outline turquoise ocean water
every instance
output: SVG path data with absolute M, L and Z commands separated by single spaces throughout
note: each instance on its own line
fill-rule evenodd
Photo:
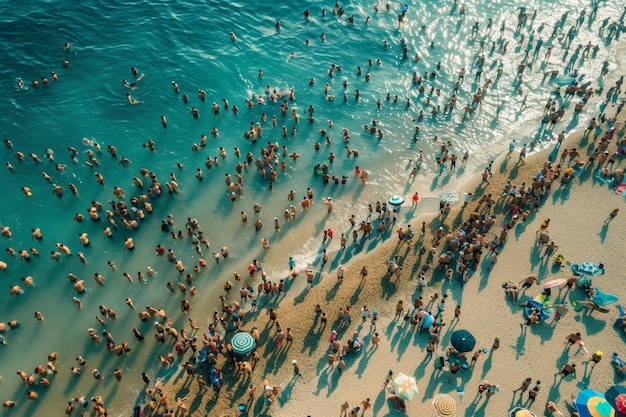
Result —
M 544 73 L 557 69 L 560 76 L 576 71 L 582 82 L 594 81 L 594 86 L 612 85 L 623 69 L 624 38 L 607 39 L 610 24 L 624 18 L 622 2 L 530 1 L 522 11 L 514 0 L 410 3 L 402 26 L 397 26 L 402 3 L 388 2 L 358 1 L 342 3 L 345 15 L 334 15 L 332 2 L 176 2 L 84 2 L 42 1 L 27 5 L 16 2 L 0 2 L 0 130 L 14 148 L 3 148 L 0 155 L 15 168 L 4 171 L 0 185 L 0 223 L 11 228 L 12 238 L 1 237 L 2 246 L 16 250 L 35 248 L 41 253 L 28 263 L 2 250 L 0 257 L 9 267 L 0 273 L 0 322 L 20 321 L 20 328 L 2 333 L 9 345 L 0 347 L 1 400 L 15 399 L 14 416 L 61 414 L 68 397 L 102 395 L 111 416 L 128 415 L 143 386 L 139 375 L 145 370 L 152 378 L 161 367 L 157 357 L 171 348 L 152 342 L 152 322 L 142 324 L 135 314 L 147 305 L 164 306 L 177 329 L 185 325 L 187 317 L 178 310 L 182 294 L 170 292 L 164 284 L 182 280 L 172 264 L 155 257 L 154 246 L 159 242 L 174 250 L 190 272 L 198 257 L 189 239 L 175 240 L 159 230 L 162 218 L 174 214 L 174 231 L 183 230 L 187 217 L 197 218 L 212 247 L 203 251 L 210 268 L 193 279 L 198 292 L 191 315 L 206 327 L 224 282 L 237 270 L 244 276 L 251 259 L 259 259 L 271 280 L 286 276 L 288 256 L 318 269 L 321 232 L 331 226 L 338 234 L 349 229 L 348 215 L 364 220 L 368 203 L 418 191 L 423 199 L 417 212 L 436 210 L 440 192 L 462 192 L 463 182 L 516 139 L 518 146 L 535 138 L 546 144 L 550 137 L 536 135 L 544 104 L 554 86 Z M 142 177 L 145 188 L 133 187 L 133 179 L 144 166 L 165 186 L 171 172 L 176 174 L 180 193 L 151 198 L 154 209 L 133 232 L 124 228 L 119 217 L 111 240 L 102 236 L 106 222 L 73 222 L 74 213 L 86 214 L 91 201 L 114 201 L 113 186 L 124 188 L 129 206 L 131 197 L 146 193 L 151 180 Z M 273 190 L 253 164 L 243 172 L 243 193 L 233 206 L 228 198 L 223 178 L 251 151 L 256 159 L 267 142 L 277 143 L 302 156 L 295 162 L 278 151 L 278 160 L 287 162 L 286 172 L 279 171 Z M 119 358 L 89 340 L 87 328 L 104 329 L 95 319 L 100 303 L 117 311 L 118 319 L 105 321 L 117 344 L 128 341 L 132 352 Z M 58 374 L 50 376 L 51 386 L 26 386 L 15 373 L 20 369 L 30 374 L 53 351 L 59 352 Z M 452 154 L 471 154 L 466 168 L 438 176 L 436 157 L 442 153 L 433 137 L 452 142 Z M 313 209 L 286 223 L 281 213 L 301 199 L 309 186 L 315 194 Z M 348 176 L 346 185 L 323 184 L 313 167 L 327 162 L 330 151 L 338 155 L 330 168 L 331 175 Z M 488 78 L 494 82 L 471 117 L 463 121 L 463 108 Z M 296 91 L 285 117 L 281 116 L 279 103 L 271 103 L 265 93 L 268 85 L 280 93 Z M 468 70 L 457 94 L 457 109 L 446 115 L 443 111 L 462 67 Z M 582 127 L 598 110 L 594 97 L 577 123 L 557 127 L 554 132 Z M 68 246 L 75 255 L 54 261 L 48 255 L 58 241 Z M 12 297 L 7 288 L 32 275 L 35 285 Z M 252 122 L 262 124 L 262 137 L 254 144 L 243 137 Z M 425 160 L 415 181 L 406 183 L 411 166 L 422 150 Z M 71 376 L 68 371 L 80 354 L 89 362 L 80 377 Z M 76 295 L 67 276 L 71 273 L 86 281 L 87 292 Z M 437 69 L 438 77 L 425 79 L 422 94 L 411 76 Z M 213 101 L 221 105 L 224 98 L 240 109 L 238 115 L 221 107 L 218 116 L 212 113 Z M 226 245 L 231 255 L 216 266 L 209 253 Z M 350 130 L 350 145 L 360 156 L 347 158 L 341 129 Z M 381 141 L 362 128 L 376 119 L 384 135 Z M 370 171 L 368 183 L 363 186 L 353 173 L 356 166 Z M 151 265 L 158 274 L 139 283 L 136 275 Z M 130 67 L 145 75 L 132 89 L 124 88 L 121 80 L 136 83 Z M 320 197 L 332 196 L 336 209 L 328 216 Z M 135 341 L 131 330 L 137 325 L 148 339 L 143 345 Z M 482 79 L 474 81 L 482 45 L 484 58 Z M 125 237 L 135 237 L 136 251 L 123 251 Z M 528 50 L 528 64 L 521 81 L 515 78 Z M 208 145 L 194 152 L 191 148 L 205 133 Z M 80 247 L 78 233 L 89 233 L 91 245 Z M 121 384 L 109 375 L 116 366 L 124 371 Z M 36 403 L 25 400 L 29 388 L 41 394 Z M 66 188 L 61 198 L 51 195 L 53 184 Z M 220 164 L 207 170 L 204 160 L 217 156 Z M 240 223 L 240 211 L 247 211 L 252 222 L 245 226 Z M 31 228 L 41 228 L 43 241 L 31 239 Z M 89 373 L 96 366 L 106 378 L 98 382 Z M 583 48 L 589 42 L 600 47 L 585 57 Z M 516 30 L 519 13 L 527 13 L 527 23 Z M 251 224 L 258 216 L 265 225 L 258 233 Z M 95 272 L 106 276 L 102 288 L 92 278 Z M 550 62 L 543 62 L 549 40 L 553 46 Z M 101 165 L 86 166 L 90 150 Z M 329 83 L 334 102 L 325 99 L 324 84 Z M 118 148 L 117 159 L 105 152 L 108 144 Z M 413 214 L 402 210 L 399 221 L 405 225 Z M 259 239 L 268 237 L 272 248 L 264 252 Z M 82 312 L 71 303 L 74 295 L 84 302 Z M 31 87 L 42 75 L 50 79 L 49 84 Z M 77 162 L 71 161 L 68 145 L 77 148 Z M 154 153 L 142 145 L 151 139 L 157 144 Z M 256 201 L 264 206 L 257 217 L 251 208 Z M 125 306 L 125 297 L 133 298 L 137 311 Z M 570 31 L 585 8 L 584 19 L 574 32 Z M 204 169 L 204 181 L 194 178 L 198 166 Z M 142 104 L 132 105 L 125 99 L 128 92 Z M 68 182 L 78 186 L 78 196 L 68 192 Z M 332 144 L 327 147 L 321 129 L 326 128 Z M 273 217 L 280 219 L 281 232 L 274 232 Z M 104 174 L 104 186 L 96 183 L 95 172 Z M 42 311 L 46 321 L 35 321 L 33 312 Z M 54 163 L 45 158 L 47 147 L 54 152 Z M 307 120 L 309 106 L 315 107 L 314 121 Z M 206 90 L 206 102 L 198 100 L 198 89 Z M 197 121 L 189 113 L 193 106 L 201 112 Z M 296 125 L 290 111 L 296 109 L 301 119 Z M 136 278 L 132 284 L 122 277 L 124 271 Z M 20 192 L 23 186 L 31 187 L 31 198 Z M 294 202 L 286 199 L 290 189 L 297 192 Z M 88 262 L 83 265 L 75 254 L 83 252 Z M 27 156 L 21 163 L 14 155 L 18 150 Z M 416 142 L 412 139 L 416 124 L 421 128 Z M 133 161 L 127 166 L 120 165 L 120 156 Z M 118 265 L 115 272 L 106 265 L 110 259 Z M 34 162 L 27 154 L 36 153 L 42 162 Z M 604 61 L 610 73 L 599 76 Z M 62 172 L 55 169 L 55 163 L 68 165 Z M 160 115 L 167 116 L 167 128 L 162 127 Z M 180 86 L 180 94 L 173 91 L 172 80 Z M 225 159 L 219 157 L 220 146 L 228 153 Z M 239 147 L 243 156 L 235 157 L 233 147 Z M 328 248 L 338 250 L 338 238 Z M 270 122 L 277 115 L 277 128 Z M 51 184 L 41 174 L 50 174 Z

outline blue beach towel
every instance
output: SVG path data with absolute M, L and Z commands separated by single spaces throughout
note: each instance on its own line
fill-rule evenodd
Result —
M 596 264 L 589 262 L 584 262 L 579 265 L 574 263 L 571 267 L 573 274 L 577 276 L 582 275 L 604 275 L 604 265 L 600 263 L 601 264 Z

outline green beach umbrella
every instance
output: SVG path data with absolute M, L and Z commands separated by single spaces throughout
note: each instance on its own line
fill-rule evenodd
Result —
M 452 346 L 459 352 L 470 352 L 475 347 L 476 341 L 473 335 L 469 331 L 465 330 L 457 330 L 452 334 L 451 341 Z
M 613 386 L 605 392 L 606 399 L 609 403 L 616 411 L 616 417 L 626 417 L 626 386 Z
M 255 341 L 253 337 L 249 333 L 245 332 L 240 332 L 233 336 L 231 340 L 231 344 L 233 348 L 233 352 L 237 354 L 243 355 L 248 353 L 253 350 L 255 345 Z

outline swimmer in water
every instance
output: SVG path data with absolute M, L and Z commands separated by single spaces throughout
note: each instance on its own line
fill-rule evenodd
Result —
M 291 52 L 287 58 L 286 57 L 286 62 L 287 62 L 292 58 L 296 56 L 298 54 L 295 52 Z
M 130 82 L 130 84 L 126 79 L 122 80 L 122 83 L 123 87 L 128 89 L 135 90 L 137 87 L 137 83 L 146 75 L 142 73 L 142 74 L 138 76 L 134 82 Z
M 132 97 L 130 93 L 128 93 L 126 94 L 128 102 L 132 105 L 142 104 L 144 102 L 133 98 Z

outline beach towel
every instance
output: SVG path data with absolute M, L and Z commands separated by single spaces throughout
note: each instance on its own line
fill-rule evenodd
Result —
M 602 177 L 602 171 L 600 170 L 596 170 L 594 174 L 594 177 L 603 184 L 609 184 L 613 183 L 614 179 L 611 177 L 606 178 Z
M 596 264 L 589 262 L 584 262 L 579 265 L 574 263 L 571 267 L 573 274 L 577 276 L 582 275 L 604 275 L 604 265 L 600 263 L 601 264 Z

